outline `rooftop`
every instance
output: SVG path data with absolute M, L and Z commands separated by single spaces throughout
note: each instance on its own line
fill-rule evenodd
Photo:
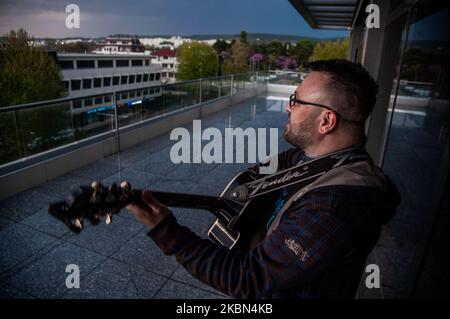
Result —
M 125 58 L 129 57 L 136 58 L 147 58 L 151 57 L 150 51 L 146 51 L 149 53 L 137 52 L 128 52 L 120 54 L 121 53 L 117 54 L 111 53 L 113 54 L 91 53 L 80 53 L 58 52 L 56 57 L 61 58 L 97 58 L 95 59 L 103 58 L 107 59 L 116 58 Z
M 168 49 L 163 49 L 159 50 L 153 51 L 153 55 L 156 56 L 161 56 L 175 57 L 176 55 L 176 50 Z

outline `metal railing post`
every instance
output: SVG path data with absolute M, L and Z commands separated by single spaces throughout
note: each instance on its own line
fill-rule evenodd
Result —
M 117 160 L 118 158 L 119 175 L 119 179 L 120 183 L 122 181 L 121 168 L 121 161 L 120 154 L 121 150 L 120 137 L 119 127 L 118 114 L 118 107 L 117 102 L 116 91 L 114 91 L 113 96 L 114 109 L 114 113 L 116 132 L 117 152 L 118 155 Z
M 199 79 L 199 104 L 203 103 L 202 102 L 202 79 Z
M 220 79 L 219 77 L 218 93 L 218 98 L 222 97 L 221 96 L 222 81 L 221 77 Z
M 114 122 L 115 120 L 114 126 L 115 126 L 117 142 L 118 150 L 120 152 L 119 128 L 118 111 L 118 107 L 117 102 L 116 93 L 115 91 L 113 96 L 114 114 Z
M 233 82 L 234 76 L 232 73 L 230 81 L 230 96 L 234 95 L 233 94 Z
M 25 144 L 21 138 L 21 135 L 19 129 L 18 118 L 17 120 L 18 114 L 18 110 L 14 110 L 13 112 L 14 122 L 16 134 L 17 141 L 19 145 L 19 149 L 21 157 L 27 157 L 26 147 Z

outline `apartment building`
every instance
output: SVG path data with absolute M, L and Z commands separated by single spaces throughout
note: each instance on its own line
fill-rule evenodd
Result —
M 160 94 L 161 74 L 161 66 L 157 64 L 152 64 L 150 56 L 146 55 L 111 55 L 68 53 L 58 53 L 57 58 L 63 77 L 63 83 L 69 93 L 68 97 L 96 96 L 112 92 L 129 91 L 120 95 L 120 100 L 127 101 L 137 98 L 146 98 Z M 107 101 L 100 102 L 100 98 L 86 98 L 78 101 L 73 107 L 73 109 L 91 107 L 96 104 L 109 103 L 110 97 L 106 96 Z M 149 87 L 156 87 L 150 90 Z
M 152 63 L 156 64 L 161 66 L 161 81 L 164 83 L 171 83 L 176 81 L 176 76 L 178 68 L 178 64 L 176 56 L 176 50 L 168 49 L 163 49 L 152 52 L 152 57 L 153 55 Z

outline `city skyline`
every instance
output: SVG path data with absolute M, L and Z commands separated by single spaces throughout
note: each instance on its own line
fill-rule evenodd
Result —
M 0 35 L 4 35 L 13 29 L 25 28 L 29 34 L 37 38 L 94 37 L 102 37 L 112 34 L 154 35 L 167 36 L 178 35 L 183 36 L 209 34 L 238 34 L 242 29 L 250 33 L 259 33 L 278 34 L 309 37 L 314 38 L 348 37 L 349 31 L 313 30 L 291 5 L 288 1 L 269 0 L 255 1 L 230 0 L 224 3 L 206 0 L 179 0 L 151 1 L 137 0 L 131 5 L 125 6 L 119 0 L 99 1 L 80 0 L 76 1 L 36 0 L 21 1 L 3 0 L 0 3 Z M 65 7 L 72 3 L 77 4 L 80 9 L 80 29 L 68 29 L 65 25 L 66 16 Z

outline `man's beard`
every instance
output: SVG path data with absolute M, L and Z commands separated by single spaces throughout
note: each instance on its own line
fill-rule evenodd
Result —
M 303 122 L 292 125 L 291 121 L 289 116 L 288 122 L 285 128 L 284 135 L 285 140 L 292 145 L 298 148 L 303 149 L 307 148 L 312 142 L 312 137 L 314 126 L 314 120 L 313 116 L 310 116 L 303 121 Z

